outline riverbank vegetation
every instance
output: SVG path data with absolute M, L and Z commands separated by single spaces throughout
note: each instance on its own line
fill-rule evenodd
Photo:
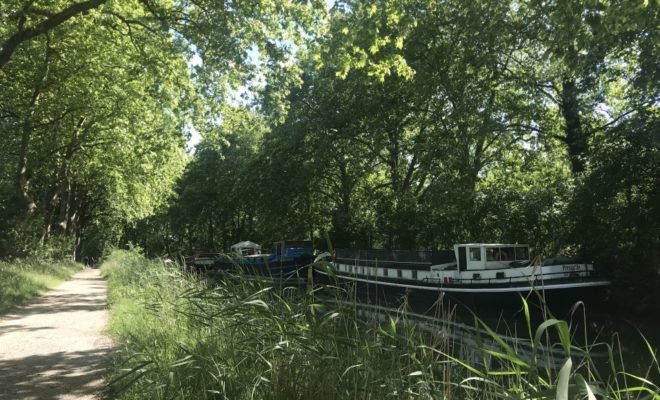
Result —
M 573 398 L 596 399 L 658 398 L 660 391 L 652 381 L 660 372 L 655 350 L 648 346 L 646 376 L 627 373 L 618 354 L 620 347 L 594 343 L 582 348 L 571 341 L 573 333 L 566 322 L 551 319 L 537 326 L 529 325 L 528 344 L 537 350 L 524 355 L 519 348 L 478 320 L 474 323 L 482 334 L 474 337 L 475 348 L 462 348 L 452 339 L 450 327 L 440 320 L 431 330 L 422 330 L 401 312 L 386 319 L 358 316 L 355 307 L 338 307 L 336 300 L 352 303 L 350 294 L 332 287 L 280 288 L 259 281 L 242 279 L 210 281 L 183 271 L 174 264 L 148 260 L 135 252 L 115 251 L 103 262 L 102 273 L 109 278 L 110 328 L 118 347 L 109 389 L 120 399 L 217 399 L 403 399 L 484 399 L 511 398 L 564 399 Z M 547 355 L 556 353 L 560 352 L 558 369 L 551 367 Z M 595 360 L 597 352 L 605 352 L 605 359 Z
M 31 258 L 14 260 L 9 262 L 5 261 L 0 261 L 0 315 L 13 307 L 43 293 L 48 289 L 55 287 L 69 278 L 75 273 L 82 269 L 82 265 L 77 263 L 32 257 Z

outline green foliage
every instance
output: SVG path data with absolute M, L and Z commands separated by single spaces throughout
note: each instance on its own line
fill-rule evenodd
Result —
M 64 236 L 75 242 L 74 251 L 98 252 L 108 242 L 117 242 L 124 228 L 153 215 L 172 196 L 174 179 L 180 175 L 186 162 L 185 137 L 193 125 L 206 134 L 216 128 L 218 98 L 231 98 L 231 88 L 249 80 L 257 66 L 248 60 L 247 50 L 256 50 L 273 65 L 290 56 L 289 45 L 304 42 L 321 3 L 279 1 L 230 5 L 207 1 L 180 2 L 91 0 L 74 4 L 58 0 L 36 5 L 17 1 L 2 2 L 0 14 L 7 23 L 0 26 L 0 88 L 0 131 L 3 141 L 0 163 L 0 202 L 10 218 L 3 219 L 2 232 L 19 232 L 5 236 L 0 255 L 20 254 L 26 240 L 32 247 L 46 244 L 53 236 Z M 280 77 L 296 75 L 282 69 Z
M 51 259 L 34 256 L 27 259 L 19 259 L 9 262 L 0 261 L 0 314 L 6 312 L 14 306 L 23 303 L 28 300 L 63 282 L 81 269 L 83 265 L 65 261 L 54 261 Z
M 591 171 L 574 199 L 572 213 L 577 216 L 573 230 L 584 238 L 585 246 L 596 262 L 614 278 L 615 288 L 614 292 L 618 302 L 638 312 L 656 312 L 660 299 L 656 289 L 660 283 L 658 271 L 658 246 L 660 241 L 660 141 L 658 134 L 658 116 L 656 110 L 655 115 L 644 115 L 630 120 L 610 133 L 597 138 L 598 147 L 592 159 Z M 625 298 L 634 298 L 635 302 L 628 304 Z
M 529 242 L 542 254 L 577 253 L 596 261 L 615 278 L 640 277 L 626 287 L 654 294 L 658 286 L 657 127 L 659 85 L 658 2 L 567 1 L 352 0 L 335 2 L 278 0 L 224 3 L 211 0 L 181 1 L 90 1 L 88 10 L 57 22 L 52 17 L 75 6 L 61 0 L 35 4 L 11 0 L 1 4 L 0 46 L 6 56 L 0 65 L 0 256 L 27 254 L 53 241 L 75 254 L 99 254 L 106 245 L 129 241 L 139 243 L 149 255 L 223 249 L 243 238 L 267 243 L 285 238 L 320 239 L 326 231 L 336 247 L 444 248 L 461 241 Z M 205 138 L 191 157 L 185 153 L 185 140 L 195 130 Z
M 658 292 L 657 185 L 657 111 L 657 64 L 650 61 L 657 52 L 658 3 L 592 2 L 488 2 L 372 1 L 339 1 L 331 8 L 326 25 L 318 24 L 320 36 L 301 51 L 295 67 L 300 79 L 270 75 L 261 91 L 261 112 L 268 117 L 255 131 L 256 151 L 242 156 L 259 183 L 240 192 L 220 190 L 211 203 L 216 210 L 233 209 L 236 216 L 246 203 L 251 211 L 246 218 L 253 231 L 229 230 L 227 242 L 251 238 L 268 241 L 285 237 L 319 238 L 327 231 L 335 247 L 444 248 L 466 240 L 532 243 L 539 256 L 570 252 L 594 261 L 630 291 Z M 175 207 L 180 216 L 190 203 L 193 211 L 204 209 L 203 204 L 179 200 Z M 219 149 L 216 159 L 237 155 L 230 150 Z M 205 228 L 189 219 L 191 229 L 201 233 Z M 200 233 L 192 242 L 203 243 L 209 236 Z M 643 277 L 636 283 L 620 277 Z M 224 134 L 231 137 L 233 121 Z M 213 174 L 209 163 L 203 175 Z

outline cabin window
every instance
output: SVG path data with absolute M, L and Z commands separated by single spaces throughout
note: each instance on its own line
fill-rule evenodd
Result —
M 515 259 L 518 260 L 528 260 L 529 258 L 529 251 L 527 247 L 516 247 L 515 250 Z
M 481 261 L 481 249 L 479 248 L 470 248 L 469 251 L 469 260 L 472 261 Z
M 383 276 L 387 277 L 388 275 L 388 270 L 389 269 L 385 268 L 383 270 Z
M 500 260 L 503 261 L 510 261 L 514 260 L 514 248 L 512 247 L 507 247 L 503 248 L 500 248 Z
M 397 277 L 400 278 L 402 277 L 402 270 L 397 270 Z
M 510 261 L 514 260 L 514 256 L 515 256 L 513 247 L 504 247 L 502 248 L 491 248 L 487 249 L 487 261 Z
M 412 277 L 413 279 L 417 279 L 418 277 L 417 272 L 418 271 L 414 270 L 412 272 Z

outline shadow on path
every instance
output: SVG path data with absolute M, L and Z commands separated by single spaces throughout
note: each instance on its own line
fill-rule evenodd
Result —
M 103 375 L 108 362 L 113 343 L 103 334 L 107 320 L 106 284 L 97 270 L 85 269 L 68 281 L 28 304 L 16 308 L 0 319 L 0 400 L 25 400 L 48 399 L 72 400 L 93 399 L 103 390 Z
M 98 390 L 98 387 L 103 385 L 103 374 L 107 365 L 108 349 L 71 352 L 59 352 L 47 355 L 35 355 L 17 359 L 7 360 L 0 360 L 0 376 L 2 376 L 2 388 L 0 392 L 0 399 L 20 399 L 29 400 L 34 399 L 83 398 Z

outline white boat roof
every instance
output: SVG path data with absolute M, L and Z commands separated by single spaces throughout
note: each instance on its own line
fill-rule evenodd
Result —
M 241 241 L 231 246 L 231 250 L 238 249 L 261 249 L 260 245 L 250 241 Z
M 514 244 L 500 243 L 468 243 L 464 244 L 456 244 L 456 246 L 462 246 L 483 247 L 516 247 L 529 246 L 526 244 L 522 244 L 518 243 Z

